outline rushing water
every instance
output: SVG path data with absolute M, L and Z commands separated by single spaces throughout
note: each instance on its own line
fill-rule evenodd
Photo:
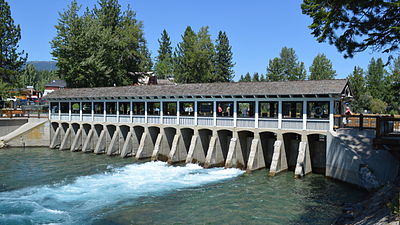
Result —
M 293 179 L 293 172 L 287 172 L 268 178 L 266 170 L 257 171 L 249 175 L 237 169 L 224 169 L 220 168 L 204 169 L 194 164 L 174 166 L 161 162 L 152 162 L 136 161 L 132 158 L 124 159 L 116 157 L 52 150 L 46 148 L 0 149 L 0 224 L 329 224 L 341 211 L 341 204 L 360 200 L 365 197 L 365 193 L 342 183 L 332 181 L 320 175 L 308 175 L 303 179 Z

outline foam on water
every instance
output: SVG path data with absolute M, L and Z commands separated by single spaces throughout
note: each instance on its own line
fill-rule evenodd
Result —
M 113 171 L 100 174 L 78 177 L 73 183 L 47 186 L 32 187 L 14 191 L 6 192 L 0 192 L 0 224 L 75 224 L 90 220 L 102 213 L 106 213 L 107 209 L 115 204 L 132 204 L 138 197 L 155 196 L 159 196 L 171 191 L 187 188 L 195 187 L 224 180 L 233 178 L 242 174 L 244 172 L 237 169 L 224 169 L 220 168 L 206 169 L 194 164 L 189 164 L 185 166 L 170 166 L 163 162 L 148 162 L 148 163 L 128 165 L 120 168 L 109 168 Z

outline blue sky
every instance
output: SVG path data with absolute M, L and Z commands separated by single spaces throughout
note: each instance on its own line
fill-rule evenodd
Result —
M 143 21 L 145 34 L 153 58 L 157 55 L 158 40 L 163 29 L 166 29 L 170 36 L 174 48 L 181 40 L 181 36 L 188 24 L 196 31 L 203 26 L 209 26 L 210 33 L 215 41 L 219 30 L 226 31 L 231 43 L 234 56 L 236 81 L 242 74 L 258 72 L 265 74 L 268 60 L 278 56 L 282 47 L 287 46 L 295 49 L 299 59 L 305 63 L 307 70 L 312 63 L 313 58 L 319 53 L 324 53 L 331 60 L 339 78 L 344 78 L 353 71 L 354 66 L 360 66 L 366 70 L 369 60 L 373 57 L 382 57 L 386 60 L 387 56 L 368 50 L 358 54 L 352 59 L 345 59 L 335 48 L 326 43 L 318 43 L 311 34 L 307 26 L 311 23 L 311 19 L 301 13 L 300 0 L 196 0 L 119 0 L 124 9 L 129 3 L 136 12 L 138 20 Z M 52 60 L 50 42 L 56 35 L 55 26 L 58 21 L 58 13 L 67 7 L 70 2 L 69 0 L 8 0 L 11 7 L 13 17 L 16 23 L 21 25 L 22 33 L 22 39 L 19 47 L 29 53 L 29 61 L 42 61 Z M 84 7 L 92 7 L 96 4 L 97 0 L 77 0 Z

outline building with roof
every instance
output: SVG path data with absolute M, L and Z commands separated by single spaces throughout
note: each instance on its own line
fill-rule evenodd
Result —
M 66 81 L 64 80 L 54 80 L 49 83 L 45 85 L 45 90 L 43 94 L 43 96 L 45 96 L 54 91 L 54 90 L 63 89 L 66 87 L 67 87 Z
M 49 116 L 52 123 L 51 135 L 52 142 L 50 147 L 55 148 L 88 151 L 140 158 L 150 157 L 173 162 L 198 162 L 207 166 L 224 165 L 228 167 L 234 166 L 252 170 L 265 166 L 271 167 L 270 173 L 280 172 L 286 167 L 295 169 L 298 176 L 311 171 L 311 167 L 324 168 L 324 163 L 311 165 L 309 148 L 316 149 L 317 144 L 326 143 L 326 133 L 334 128 L 334 114 L 342 113 L 343 103 L 353 96 L 348 81 L 343 79 L 337 80 L 322 80 L 267 82 L 213 83 L 158 85 L 146 85 L 115 87 L 62 89 L 53 92 L 46 97 L 50 104 Z M 321 161 L 326 153 L 315 151 L 316 162 Z

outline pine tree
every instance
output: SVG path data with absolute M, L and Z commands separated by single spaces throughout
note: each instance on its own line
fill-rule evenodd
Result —
M 164 29 L 161 35 L 161 38 L 158 40 L 159 44 L 158 55 L 156 59 L 155 70 L 156 75 L 160 78 L 164 78 L 169 77 L 173 75 L 173 65 L 172 50 L 170 38 L 166 30 Z
M 260 81 L 260 77 L 258 73 L 256 71 L 253 75 L 252 80 L 254 82 L 259 82 Z
M 196 73 L 194 74 L 197 79 L 201 82 L 216 82 L 220 80 L 215 73 L 215 64 L 214 60 L 216 55 L 215 48 L 208 30 L 208 26 L 201 27 L 197 35 L 197 41 L 195 49 L 196 49 L 195 53 L 195 57 L 196 61 L 195 64 L 197 68 Z
M 134 11 L 129 7 L 123 12 L 117 0 L 99 0 L 99 7 L 92 10 L 86 9 L 82 16 L 79 15 L 80 7 L 75 0 L 74 0 L 64 12 L 60 13 L 60 17 L 58 25 L 56 25 L 57 35 L 52 42 L 52 55 L 57 59 L 58 75 L 67 81 L 69 87 L 88 87 L 122 85 L 127 85 L 137 82 L 139 76 L 134 72 L 147 72 L 151 70 L 152 66 L 151 58 L 144 35 L 142 22 L 136 20 Z
M 269 60 L 269 64 L 267 68 L 267 74 L 266 76 L 268 81 L 296 80 L 304 80 L 306 77 L 306 72 L 305 67 L 303 62 L 299 62 L 296 54 L 293 48 L 283 47 L 280 53 L 280 57 L 277 57 L 271 60 Z
M 218 38 L 217 37 L 215 49 L 216 48 L 215 70 L 215 77 L 216 77 L 215 81 L 220 82 L 229 82 L 233 80 L 234 74 L 233 68 L 235 64 L 233 62 L 233 58 L 232 47 L 230 46 L 228 38 L 225 32 L 219 31 Z
M 382 60 L 383 59 L 379 58 L 376 60 L 372 58 L 369 64 L 367 73 L 365 79 L 366 77 L 366 85 L 367 89 L 371 94 L 371 96 L 375 99 L 385 100 L 384 99 L 386 95 L 387 87 L 387 85 L 385 79 L 387 71 L 384 69 L 384 65 Z
M 242 81 L 245 82 L 251 82 L 252 80 L 251 76 L 249 72 L 247 72 L 244 77 Z
M 318 54 L 314 59 L 312 64 L 309 69 L 310 73 L 309 80 L 325 80 L 334 79 L 336 75 L 336 71 L 334 70 L 333 70 L 331 61 L 324 55 L 326 54 Z
M 174 72 L 175 74 L 175 81 L 179 83 L 192 83 L 199 82 L 199 80 L 193 76 L 196 72 L 195 57 L 195 46 L 197 41 L 197 37 L 195 33 L 189 25 L 185 31 L 182 37 L 182 42 L 178 43 L 177 47 L 174 54 L 175 62 Z
M 352 104 L 352 108 L 354 112 L 362 112 L 364 108 L 365 109 L 369 109 L 369 102 L 364 102 L 362 96 L 363 96 L 367 94 L 369 95 L 366 91 L 364 75 L 364 72 L 362 68 L 358 67 L 354 67 L 353 73 L 348 76 L 348 78 L 349 82 L 352 89 L 354 98 L 351 104 Z
M 263 73 L 262 75 L 261 73 L 260 77 L 260 81 L 263 81 L 261 82 L 266 81 L 266 79 Z
M 283 66 L 282 65 L 279 58 L 277 57 L 269 61 L 269 65 L 267 66 L 267 70 L 266 79 L 269 81 L 280 81 L 285 79 L 284 76 Z
M 23 65 L 26 62 L 27 56 L 23 51 L 19 52 L 18 48 L 20 48 L 18 44 L 21 38 L 21 30 L 19 25 L 15 25 L 13 19 L 11 15 L 11 10 L 9 4 L 4 0 L 0 0 L 0 82 L 4 82 L 11 85 L 15 83 L 17 76 Z M 9 86 L 4 84 L 4 87 Z

